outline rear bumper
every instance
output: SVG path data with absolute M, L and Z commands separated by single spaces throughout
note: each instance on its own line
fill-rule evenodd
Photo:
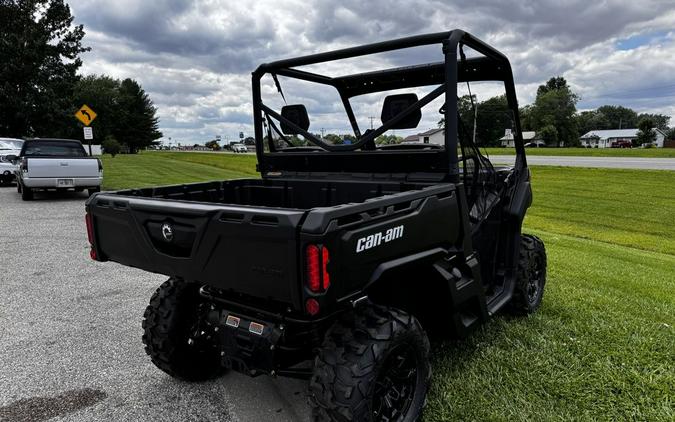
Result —
M 56 189 L 57 188 L 74 188 L 79 187 L 83 188 L 96 187 L 100 187 L 103 179 L 102 177 L 81 177 L 69 178 L 65 177 L 53 178 L 34 178 L 22 177 L 21 181 L 24 186 L 31 188 Z M 64 179 L 72 180 L 74 183 L 70 186 L 59 186 L 58 181 Z

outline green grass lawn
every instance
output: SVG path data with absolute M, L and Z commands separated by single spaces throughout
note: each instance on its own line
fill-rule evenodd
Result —
M 434 376 L 425 417 L 426 421 L 473 420 L 532 420 L 675 420 L 675 172 L 547 167 L 533 167 L 534 202 L 525 221 L 525 231 L 538 235 L 546 242 L 549 268 L 543 306 L 537 314 L 525 318 L 497 317 L 467 340 L 435 343 L 432 351 Z M 135 156 L 120 156 L 104 159 L 106 189 L 255 176 L 255 157 L 215 154 L 173 153 L 146 153 Z
M 609 157 L 634 157 L 657 158 L 675 158 L 675 148 L 650 148 L 646 149 L 638 148 L 627 149 L 607 148 L 590 148 L 527 148 L 527 155 L 558 156 L 586 156 Z M 515 155 L 515 148 L 485 148 L 481 151 L 485 151 L 490 155 Z
M 212 180 L 220 180 L 243 177 L 260 177 L 255 170 L 256 157 L 252 155 L 217 154 L 207 153 L 165 152 L 144 152 L 136 155 L 118 155 L 113 158 L 108 155 L 102 156 L 104 171 L 103 190 L 110 190 L 194 182 Z

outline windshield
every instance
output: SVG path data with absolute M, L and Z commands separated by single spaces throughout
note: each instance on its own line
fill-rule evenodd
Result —
M 34 156 L 80 157 L 85 157 L 86 155 L 85 151 L 81 144 L 73 142 L 57 141 L 39 141 L 37 142 L 31 142 L 27 144 L 23 155 L 27 157 Z
M 11 140 L 3 139 L 5 140 L 0 140 L 0 150 L 20 150 L 22 146 L 23 142 L 22 140 Z

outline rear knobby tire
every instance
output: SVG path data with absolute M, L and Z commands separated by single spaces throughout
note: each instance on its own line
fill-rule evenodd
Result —
M 540 306 L 542 301 L 546 279 L 547 258 L 544 243 L 537 237 L 532 235 L 522 234 L 517 271 L 517 278 L 514 293 L 509 307 L 512 314 L 525 315 L 535 312 Z
M 219 352 L 213 341 L 202 335 L 204 321 L 200 321 L 200 305 L 202 301 L 199 294 L 199 285 L 178 279 L 170 278 L 155 291 L 145 312 L 142 326 L 144 330 L 143 340 L 146 352 L 157 367 L 173 377 L 189 381 L 202 381 L 216 377 L 223 372 Z
M 322 348 L 315 360 L 314 372 L 309 384 L 309 400 L 312 407 L 312 420 L 317 421 L 374 421 L 397 420 L 408 422 L 416 421 L 420 416 L 425 403 L 431 375 L 428 338 L 417 319 L 401 310 L 377 306 L 367 306 L 347 315 L 345 319 L 335 323 L 326 334 Z M 392 412 L 404 415 L 392 418 Z

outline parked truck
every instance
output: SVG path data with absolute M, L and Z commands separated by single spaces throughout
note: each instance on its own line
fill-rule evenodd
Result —
M 154 293 L 143 317 L 145 351 L 156 366 L 173 377 L 194 381 L 209 379 L 231 369 L 249 375 L 287 376 L 308 379 L 313 420 L 414 421 L 421 415 L 431 378 L 429 335 L 464 337 L 502 310 L 525 315 L 540 307 L 546 278 L 546 257 L 543 243 L 537 237 L 521 233 L 522 221 L 533 199 L 511 68 L 506 56 L 464 31 L 452 30 L 277 61 L 259 66 L 252 74 L 254 129 L 260 178 L 228 180 L 97 193 L 86 203 L 86 220 L 92 260 L 112 261 L 170 277 Z M 503 81 L 509 110 L 515 118 L 512 129 L 517 157 L 514 166 L 495 167 L 482 155 L 458 115 L 457 84 L 481 81 Z M 311 119 L 304 104 L 288 104 L 277 110 L 261 98 L 261 80 L 265 77 L 283 94 L 280 76 L 334 88 L 341 99 L 356 140 L 350 144 L 332 144 L 309 131 Z M 422 46 L 437 46 L 441 61 L 342 76 L 327 76 L 313 72 L 329 62 Z M 445 126 L 444 145 L 415 144 L 377 145 L 374 139 L 387 132 L 418 127 L 423 107 L 440 98 Z M 386 96 L 382 103 L 381 126 L 362 132 L 350 101 L 357 96 L 407 89 L 411 92 Z M 421 87 L 433 88 L 420 99 L 412 89 Z M 292 142 L 298 135 L 307 141 L 300 146 Z M 468 57 L 467 48 L 477 53 Z
M 89 157 L 80 141 L 67 139 L 57 139 L 37 138 L 26 140 L 23 144 L 18 157 L 12 156 L 11 160 L 20 160 L 19 168 L 15 171 L 17 182 L 17 189 L 23 200 L 32 200 L 36 190 L 58 190 L 63 191 L 72 189 L 76 191 L 88 190 L 89 195 L 100 191 L 103 175 L 103 167 L 99 158 Z

